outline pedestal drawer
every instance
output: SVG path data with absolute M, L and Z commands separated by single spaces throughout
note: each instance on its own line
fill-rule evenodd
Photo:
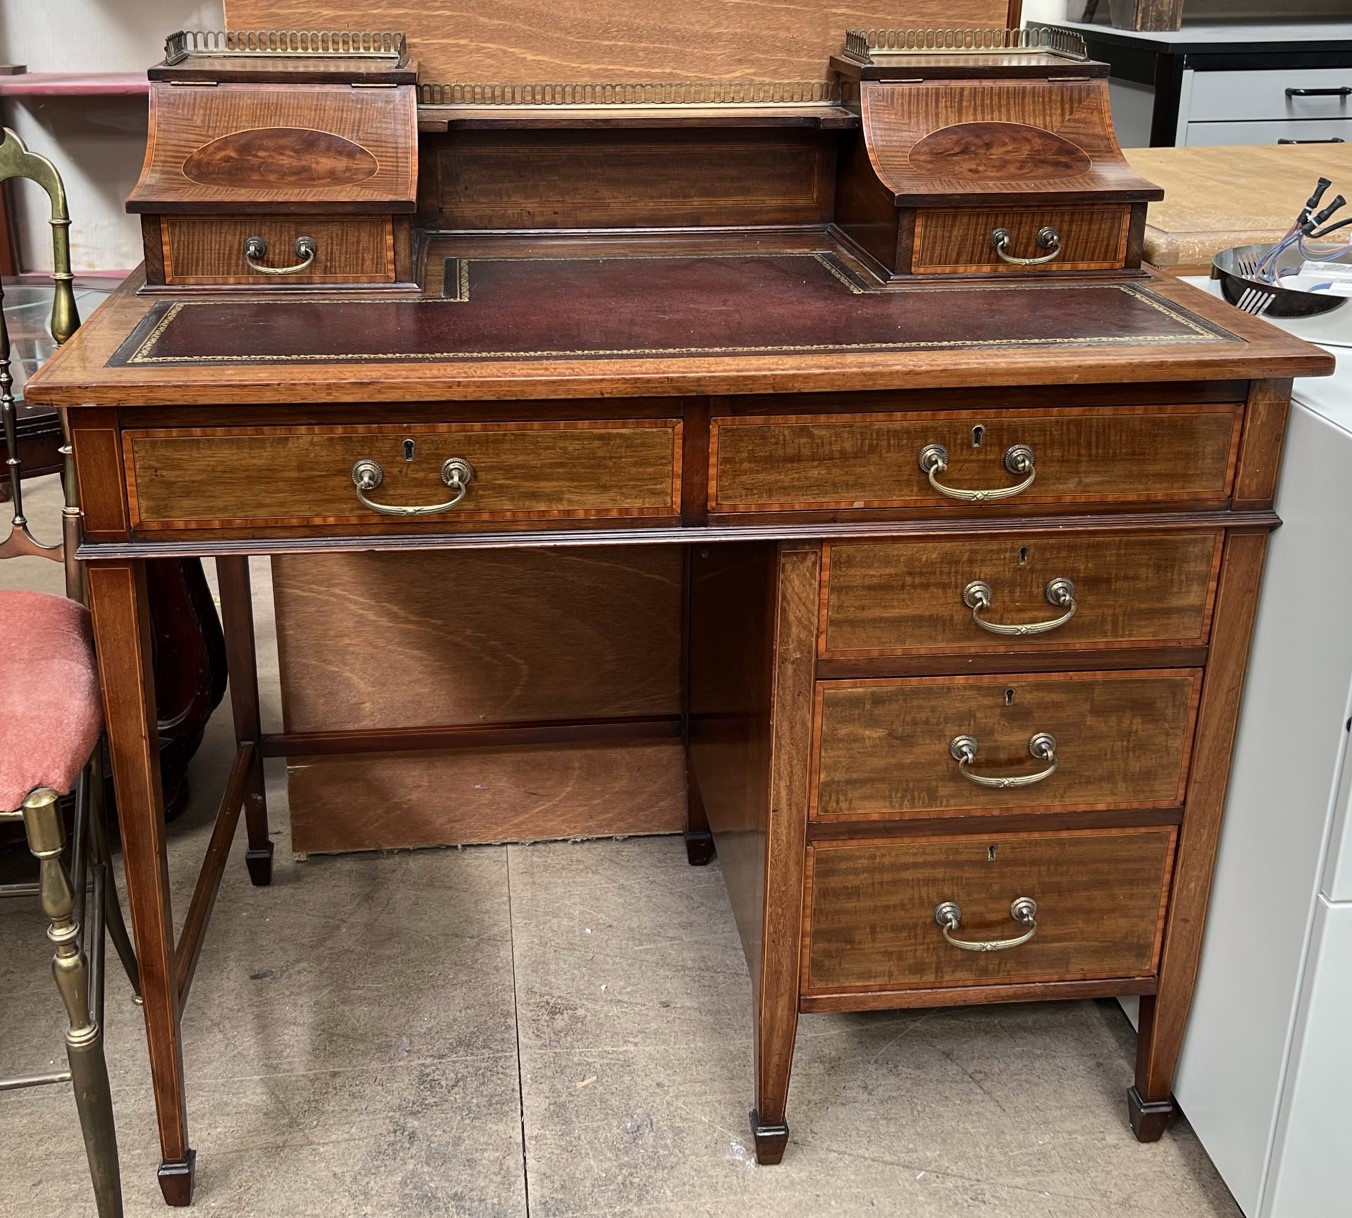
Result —
M 1148 976 L 1156 968 L 1176 835 L 1172 826 L 1046 833 L 821 842 L 809 847 L 803 981 L 805 995 L 1022 982 Z M 1004 948 L 965 949 L 949 943 L 935 911 L 950 901 L 959 908 L 950 937 L 968 943 L 1015 940 L 1037 930 L 1022 943 Z M 1030 921 L 1016 921 L 1010 910 L 1021 897 L 1036 903 Z
M 1181 805 L 1201 679 L 1201 670 L 1135 671 L 819 682 L 815 706 L 816 782 L 809 814 L 815 819 L 904 818 L 1012 811 L 1033 812 L 1123 808 L 1161 808 Z
M 933 413 L 719 417 L 712 421 L 710 511 L 731 513 L 800 510 L 965 509 L 970 512 L 1082 511 L 1093 507 L 1173 502 L 1221 506 L 1229 498 L 1242 415 L 1237 404 L 1209 406 L 937 412 Z
M 830 657 L 965 653 L 1003 646 L 1023 651 L 1062 647 L 1199 646 L 1206 642 L 1214 586 L 1224 535 L 1215 530 L 1196 533 L 1084 533 L 1053 535 L 1032 533 L 989 539 L 914 539 L 880 542 L 828 543 L 825 549 L 820 654 Z
M 427 523 L 450 527 L 460 520 L 523 521 L 567 518 L 676 516 L 679 510 L 679 462 L 681 423 L 673 418 L 618 421 L 422 424 L 398 428 L 357 426 L 127 431 L 123 438 L 131 516 L 135 528 L 251 525 L 306 528 L 319 525 Z M 433 508 L 422 515 L 387 514 L 362 502 L 360 496 L 387 508 Z M 362 462 L 378 467 L 359 487 Z

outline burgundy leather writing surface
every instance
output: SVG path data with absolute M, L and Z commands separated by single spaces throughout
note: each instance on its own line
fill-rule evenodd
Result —
M 1023 286 L 1010 283 L 920 284 L 867 292 L 825 254 L 776 255 L 453 260 L 447 269 L 448 298 L 403 300 L 305 299 L 199 302 L 158 305 L 110 362 L 118 364 L 365 360 L 464 360 L 653 357 L 896 350 L 955 347 L 1067 346 L 1238 341 L 1135 284 L 1045 282 Z

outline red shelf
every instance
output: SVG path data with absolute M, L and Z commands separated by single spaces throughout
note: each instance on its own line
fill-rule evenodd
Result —
M 143 73 L 81 73 L 33 72 L 0 76 L 0 97 L 43 96 L 62 96 L 71 97 L 101 95 L 105 96 L 116 95 L 131 96 L 148 94 L 148 81 Z

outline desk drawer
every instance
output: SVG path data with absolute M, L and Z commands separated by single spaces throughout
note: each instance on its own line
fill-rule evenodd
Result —
M 1202 533 L 1124 533 L 1026 534 L 990 539 L 975 538 L 829 543 L 825 547 L 820 654 L 829 657 L 979 653 L 998 647 L 1033 651 L 1060 647 L 1199 646 L 1206 643 L 1213 591 L 1224 535 L 1216 530 Z M 980 591 L 972 585 L 984 585 L 986 606 L 982 608 Z
M 1200 670 L 1128 670 L 1119 672 L 831 681 L 818 683 L 814 716 L 817 778 L 809 815 L 815 820 L 896 819 L 973 814 L 1174 807 L 1182 803 L 1201 676 Z M 958 739 L 973 741 L 971 760 L 960 765 Z M 1025 780 L 1025 785 L 998 787 L 979 780 Z M 1050 756 L 1037 742 L 1050 736 Z
M 817 843 L 809 849 L 803 992 L 809 994 L 917 989 L 1033 981 L 1148 976 L 1156 970 L 1176 832 L 1171 826 L 1151 828 Z M 959 924 L 949 934 L 964 941 L 1005 940 L 1023 935 L 1030 927 L 1011 918 L 1011 905 L 1021 896 L 1036 901 L 1036 934 L 1026 943 L 1004 950 L 964 950 L 946 942 L 935 908 L 950 900 L 960 907 Z
M 395 251 L 393 222 L 390 216 L 308 217 L 170 217 L 161 220 L 165 279 L 169 285 L 248 284 L 262 287 L 334 283 L 392 283 L 395 279 Z M 261 239 L 267 251 L 254 257 L 253 261 L 274 271 L 301 263 L 305 252 L 296 250 L 299 239 L 308 237 L 314 244 L 313 260 L 304 270 L 279 274 L 253 268 L 246 257 L 246 244 L 254 237 Z
M 679 513 L 680 422 L 674 418 L 619 421 L 429 424 L 392 428 L 358 426 L 127 431 L 123 439 L 132 520 L 135 528 L 247 525 L 293 527 L 351 524 L 399 527 L 418 522 L 453 529 L 458 521 L 535 521 L 564 518 L 671 517 Z M 384 514 L 359 502 L 353 467 L 360 461 L 373 461 L 381 468 L 378 485 L 364 492 L 373 503 L 401 506 L 447 505 L 441 510 L 414 516 Z M 456 478 L 446 481 L 445 464 L 456 458 L 471 470 L 458 503 Z
M 1221 506 L 1229 497 L 1240 430 L 1241 408 L 1237 405 L 1212 406 L 929 413 L 904 414 L 719 417 L 712 421 L 710 509 L 715 512 L 913 508 L 930 512 L 947 506 L 988 513 L 1002 509 L 1081 510 L 1093 506 L 1183 502 Z M 936 490 L 919 460 L 935 444 L 942 448 L 947 468 L 933 477 L 953 493 Z M 1034 478 L 1008 468 L 1017 445 L 1032 451 Z M 999 492 L 999 498 L 972 501 L 964 494 L 982 490 Z
M 1130 208 L 1028 208 L 1017 209 L 921 210 L 917 215 L 912 271 L 916 273 L 950 272 L 1041 272 L 1123 268 L 1126 259 Z M 993 235 L 1001 229 L 1009 235 L 1004 253 L 1011 257 L 1040 259 L 1059 249 L 1054 258 L 1032 265 L 1013 264 L 1001 258 L 992 244 Z M 1039 243 L 1043 229 L 1055 230 L 1060 245 Z

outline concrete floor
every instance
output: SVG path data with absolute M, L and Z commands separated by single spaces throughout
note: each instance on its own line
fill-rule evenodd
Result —
M 282 773 L 268 775 L 278 866 L 270 889 L 250 887 L 237 840 L 184 1019 L 191 1140 L 198 1153 L 197 1213 L 249 1216 L 540 1218 L 631 1215 L 659 1218 L 904 1214 L 911 1218 L 1243 1218 L 1183 1119 L 1152 1147 L 1135 1144 L 1124 1122 L 1135 1035 L 1114 1002 L 1083 1002 L 856 1015 L 807 1015 L 800 1022 L 789 1114 L 792 1135 L 781 1167 L 756 1168 L 745 1121 L 752 1097 L 751 987 L 718 867 L 689 869 L 679 838 L 655 838 L 292 860 Z M 0 1217 L 94 1215 L 68 1086 L 0 1094 Z M 41 917 L 27 901 L 0 903 L 0 1074 L 50 1067 L 61 1059 L 60 1020 Z M 124 979 L 112 975 L 106 1021 L 128 1215 L 163 1214 L 154 1172 L 159 1156 L 141 1025 Z M 172 889 L 181 919 L 232 751 L 224 714 L 217 714 L 193 769 L 194 800 L 170 831 Z M 59 571 L 24 559 L 0 565 L 0 586 L 59 586 Z M 57 499 L 51 482 L 34 484 L 30 514 L 49 518 Z M 0 849 L 0 882 L 27 866 L 22 851 Z M 275 673 L 260 621 L 264 676 Z

